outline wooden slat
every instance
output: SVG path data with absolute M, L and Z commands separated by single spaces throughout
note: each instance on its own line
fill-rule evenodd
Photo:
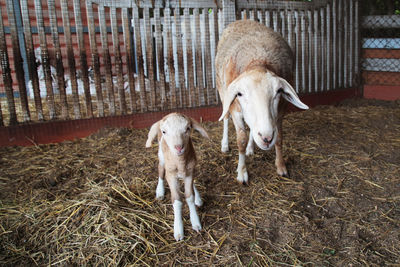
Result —
M 320 91 L 325 91 L 326 89 L 326 76 L 330 74 L 326 71 L 326 60 L 327 56 L 326 41 L 326 9 L 321 7 L 320 11 L 321 31 L 319 37 L 320 41 L 321 57 L 320 64 L 321 62 L 320 73 Z
M 332 53 L 333 73 L 332 77 L 333 89 L 336 89 L 338 85 L 338 64 L 337 53 L 338 49 L 337 26 L 337 0 L 333 0 L 332 7 L 332 35 L 332 45 L 333 45 L 332 49 Z
M 126 62 L 128 81 L 129 86 L 130 102 L 130 108 L 132 113 L 137 112 L 136 98 L 137 100 L 135 88 L 134 69 L 135 60 L 132 48 L 133 46 L 131 33 L 130 28 L 130 20 L 129 13 L 127 8 L 122 8 L 122 20 L 123 32 L 124 42 L 126 53 Z
M 104 5 L 99 5 L 98 8 L 99 19 L 102 50 L 103 63 L 105 71 L 105 81 L 108 98 L 109 112 L 110 115 L 115 115 L 116 113 L 114 87 L 112 76 L 112 66 L 110 54 L 108 44 L 108 37 L 106 25 L 106 20 L 105 9 Z
M 205 56 L 204 54 L 205 59 L 206 69 L 205 68 L 206 73 L 205 78 L 206 76 L 207 94 L 207 103 L 208 105 L 217 103 L 217 97 L 214 90 L 212 90 L 212 75 L 211 58 L 210 37 L 209 15 L 208 11 L 207 9 L 203 9 L 204 23 L 205 30 L 204 34 L 205 40 Z
M 151 24 L 150 17 L 150 13 L 149 8 L 145 7 L 143 11 L 143 19 L 145 26 L 145 46 L 146 50 L 147 78 L 148 78 L 150 85 L 150 90 L 151 110 L 153 110 L 154 111 L 158 109 L 158 101 L 156 93 L 154 66 L 153 42 L 153 37 Z
M 48 51 L 47 46 L 47 42 L 45 34 L 43 15 L 43 11 L 42 7 L 41 0 L 35 0 L 35 6 L 37 25 L 40 44 L 41 52 L 42 63 L 45 81 L 46 87 L 46 97 L 49 111 L 49 115 L 50 119 L 56 119 L 57 115 L 56 114 L 54 99 L 53 89 L 52 84 L 52 78 L 49 59 Z
M 23 65 L 23 61 L 21 55 L 18 37 L 18 33 L 17 28 L 15 16 L 13 2 L 12 0 L 7 0 L 6 3 L 7 12 L 10 29 L 12 45 L 13 56 L 14 66 L 16 74 L 18 84 L 20 101 L 23 120 L 25 122 L 30 121 L 30 115 L 27 97 L 27 93 L 25 81 Z
M 87 58 L 85 41 L 83 35 L 83 30 L 81 13 L 80 0 L 73 0 L 74 13 L 75 19 L 75 25 L 78 44 L 79 56 L 80 61 L 81 79 L 83 84 L 84 90 L 85 100 L 86 112 L 86 116 L 90 118 L 93 117 L 93 110 L 90 89 L 90 85 L 89 81 L 88 72 Z
M 338 18 L 338 37 L 337 41 L 338 47 L 338 79 L 338 85 L 341 89 L 343 86 L 343 64 L 344 66 L 343 57 L 343 26 L 344 28 L 343 21 L 343 2 L 342 0 L 338 0 L 337 14 Z
M 147 95 L 145 86 L 144 75 L 144 66 L 141 39 L 140 27 L 139 12 L 138 7 L 134 5 L 133 10 L 133 23 L 134 33 L 135 47 L 137 63 L 137 74 L 139 81 L 140 94 L 141 112 L 144 112 L 148 110 L 147 103 Z
M 309 92 L 308 83 L 308 40 L 306 36 L 307 29 L 306 26 L 306 14 L 303 12 L 301 12 L 300 21 L 301 19 L 301 50 L 301 61 L 302 67 L 301 65 L 302 74 L 301 72 L 302 86 L 302 92 Z
M 111 7 L 110 9 L 111 24 L 112 36 L 114 56 L 115 60 L 114 64 L 115 68 L 115 72 L 117 77 L 117 88 L 119 100 L 120 111 L 122 115 L 127 114 L 127 108 L 125 94 L 124 84 L 123 71 L 121 54 L 120 50 L 119 35 L 117 23 L 117 11 L 115 7 Z
M 95 28 L 92 5 L 90 1 L 86 1 L 86 6 L 89 36 L 91 53 L 92 63 L 94 74 L 94 81 L 96 90 L 98 115 L 102 118 L 104 115 L 104 106 L 102 90 L 100 70 L 100 62 L 97 47 Z
M 272 23 L 271 22 L 271 14 L 269 10 L 266 10 L 265 13 L 265 24 L 267 27 L 271 27 Z
M 354 61 L 354 1 L 350 0 L 349 5 L 349 54 L 349 64 L 348 79 L 348 83 L 349 87 L 354 86 L 353 81 Z
M 355 46 L 354 61 L 354 72 L 356 76 L 357 74 L 357 80 L 355 81 L 357 86 L 359 85 L 361 76 L 360 73 L 360 63 L 359 59 L 361 55 L 360 52 L 360 32 L 359 28 L 360 26 L 359 22 L 360 16 L 359 10 L 360 12 L 359 0 L 355 0 L 354 7 L 354 19 L 355 17 L 354 26 L 354 32 L 355 38 L 354 42 Z
M 261 9 L 265 8 L 281 10 L 308 10 L 317 8 L 325 6 L 329 0 L 322 0 L 309 2 L 297 1 L 270 1 L 250 0 L 244 1 L 236 1 L 236 9 L 242 9 L 246 8 L 251 9 Z
M 313 56 L 314 52 L 313 27 L 313 23 L 314 25 L 312 13 L 309 9 L 307 12 L 307 25 L 308 39 L 308 43 L 307 47 L 308 49 L 307 53 L 308 61 L 307 59 L 308 65 L 307 63 L 308 71 L 307 69 L 308 79 L 308 92 L 314 92 L 314 67 Z
M 198 103 L 203 106 L 205 98 L 202 92 L 205 92 L 204 88 L 205 88 L 203 81 L 203 72 L 202 70 L 203 66 L 202 61 L 202 57 L 201 42 L 200 21 L 199 8 L 198 10 L 197 8 L 193 10 L 194 21 L 195 33 L 195 41 L 194 39 L 195 47 L 195 57 L 196 79 L 196 83 L 195 87 Z
M 4 29 L 3 23 L 3 19 L 0 19 L 0 57 L 2 72 L 2 76 L 4 87 L 6 93 L 7 103 L 9 115 L 9 125 L 14 125 L 18 124 L 16 111 L 15 106 L 13 90 L 12 85 L 13 84 L 9 62 L 9 58 L 8 55 Z M 4 126 L 2 112 L 1 115 L 1 119 L 0 124 Z M 0 15 L 1 13 L 1 5 L 0 7 Z
M 216 73 L 215 68 L 215 63 L 216 51 L 218 43 L 219 38 L 219 34 L 218 15 L 218 9 L 216 8 L 215 7 L 212 11 L 214 23 L 214 53 L 211 54 L 213 65 L 212 64 L 212 69 L 214 74 Z M 220 103 L 219 94 L 217 89 L 215 85 L 214 92 L 216 101 L 216 105 Z M 215 80 L 215 75 L 213 75 L 213 76 Z M 199 30 L 200 32 L 200 27 Z
M 295 25 L 295 29 L 296 47 L 296 51 L 295 56 L 296 60 L 295 65 L 296 65 L 295 70 L 295 76 L 296 92 L 300 94 L 302 87 L 300 79 L 302 71 L 301 56 L 302 51 L 301 48 L 302 47 L 301 40 L 301 17 L 300 19 L 301 14 L 299 14 L 299 11 L 294 11 Z
M 160 8 L 155 8 L 154 11 L 155 28 L 156 50 L 156 56 L 157 62 L 156 66 L 159 79 L 160 96 L 161 96 L 160 106 L 163 111 L 166 107 L 167 101 L 166 92 L 165 85 L 166 87 L 165 80 L 164 61 L 164 57 L 162 34 L 161 26 L 160 13 Z
M 349 68 L 348 70 L 349 64 L 350 55 L 349 52 L 349 32 L 350 34 L 349 27 L 349 8 L 348 1 L 344 1 L 343 4 L 343 20 L 344 28 L 343 26 L 344 32 L 344 39 L 343 43 L 344 47 L 343 52 L 343 59 L 344 63 L 343 68 L 343 85 L 346 89 L 348 87 L 349 83 L 348 84 Z
M 33 88 L 33 94 L 37 118 L 40 122 L 44 119 L 42 105 L 41 96 L 40 98 L 39 80 L 38 76 L 36 63 L 35 59 L 33 41 L 32 37 L 30 21 L 29 16 L 29 11 L 28 7 L 27 0 L 20 0 L 21 8 L 21 12 L 23 23 L 25 43 L 27 62 L 29 77 L 31 84 Z
M 59 93 L 61 109 L 61 118 L 64 119 L 68 118 L 68 107 L 66 93 L 65 89 L 64 70 L 63 64 L 58 33 L 58 29 L 56 13 L 55 8 L 55 0 L 48 0 L 48 8 L 50 25 L 55 55 L 55 66 Z M 79 98 L 77 95 L 74 99 L 74 111 L 76 119 L 80 118 Z M 64 24 L 64 29 L 66 28 Z M 68 27 L 67 33 L 69 29 Z
M 176 31 L 175 38 L 176 36 L 176 44 L 178 62 L 179 92 L 179 107 L 185 107 L 187 104 L 187 92 L 185 89 L 184 71 L 183 68 L 183 54 L 178 51 L 182 51 L 182 42 L 181 25 L 180 10 L 179 8 L 175 8 L 174 12 L 174 16 Z
M 90 0 L 94 3 L 103 4 L 106 6 L 122 8 L 128 8 L 138 5 L 139 8 L 196 8 L 200 8 L 217 7 L 217 5 L 220 5 L 220 0 L 217 1 L 213 0 L 199 0 L 193 1 L 171 0 L 166 1 L 164 0 L 140 1 L 135 1 L 132 4 L 132 0 L 112 0 L 114 1 L 106 0 Z
M 278 18 L 278 11 L 274 10 L 272 13 L 272 19 L 273 27 L 274 31 L 279 32 L 280 32 Z
M 167 60 L 169 79 L 169 91 L 170 95 L 169 102 L 169 106 L 171 109 L 177 107 L 177 100 L 176 87 L 175 72 L 173 48 L 172 37 L 171 14 L 171 10 L 170 8 L 166 8 L 165 10 L 164 8 L 164 35 L 166 39 L 167 53 Z
M 333 76 L 332 67 L 332 27 L 331 4 L 328 4 L 326 10 L 326 45 L 326 55 L 327 53 L 326 62 L 326 70 L 327 74 L 326 79 L 326 89 L 331 91 L 332 87 L 332 74 Z
M 188 107 L 193 107 L 198 105 L 197 98 L 199 97 L 195 94 L 194 83 L 193 56 L 192 40 L 191 36 L 191 32 L 192 32 L 190 20 L 189 9 L 185 7 L 184 12 L 184 20 L 185 30 L 184 34 L 185 38 L 186 48 L 187 78 L 188 78 L 187 82 L 189 97 Z
M 286 21 L 286 15 L 284 11 L 280 11 L 279 14 L 279 20 L 281 23 L 281 34 L 284 39 L 287 40 L 287 36 Z
M 313 39 L 314 45 L 314 51 L 313 55 L 314 59 L 313 68 L 314 82 L 314 91 L 317 92 L 321 91 L 319 80 L 320 80 L 320 75 L 322 75 L 320 62 L 322 55 L 321 50 L 321 46 L 319 41 L 321 32 L 320 30 L 319 21 L 318 10 L 314 10 L 313 12 L 314 20 L 313 18 L 314 26 L 314 34 L 313 32 L 314 41 Z

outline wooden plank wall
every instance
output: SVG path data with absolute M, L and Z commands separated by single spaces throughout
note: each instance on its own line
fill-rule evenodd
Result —
M 215 87 L 214 68 L 215 51 L 219 36 L 226 25 L 242 17 L 259 21 L 279 32 L 288 40 L 296 55 L 295 89 L 302 94 L 323 92 L 356 85 L 358 41 L 358 22 L 354 20 L 358 7 L 358 0 L 320 0 L 309 3 L 288 1 L 223 0 L 219 1 L 209 0 L 188 1 L 170 0 L 167 7 L 161 0 L 135 2 L 126 0 L 107 1 L 103 0 L 72 1 L 60 0 L 20 0 L 28 72 L 30 79 L 27 89 L 22 76 L 16 77 L 23 73 L 17 40 L 11 0 L 0 3 L 2 22 L 0 26 L 0 44 L 3 78 L 0 82 L 0 122 L 9 125 L 25 122 L 58 119 L 62 120 L 110 116 L 214 105 L 219 103 L 219 97 Z M 40 47 L 41 69 L 37 68 L 35 50 Z

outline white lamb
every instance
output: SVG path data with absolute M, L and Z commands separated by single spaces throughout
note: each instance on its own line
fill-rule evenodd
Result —
M 164 177 L 167 181 L 171 192 L 171 199 L 174 211 L 174 236 L 177 241 L 184 239 L 184 231 L 181 211 L 182 209 L 182 203 L 180 199 L 180 194 L 178 178 L 183 179 L 184 183 L 186 201 L 189 208 L 192 227 L 195 231 L 201 231 L 201 224 L 195 206 L 202 206 L 202 201 L 200 195 L 193 182 L 193 176 L 196 163 L 196 156 L 190 135 L 193 129 L 197 130 L 204 137 L 209 138 L 205 129 L 197 122 L 193 119 L 179 113 L 171 113 L 152 125 L 148 135 L 146 147 L 151 147 L 152 142 L 157 135 L 159 146 L 158 153 L 159 163 L 158 168 L 159 178 L 156 193 L 156 199 L 163 199 L 165 194 L 164 183 Z

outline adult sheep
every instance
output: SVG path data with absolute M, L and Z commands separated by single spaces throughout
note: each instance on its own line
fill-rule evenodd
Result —
M 285 101 L 280 101 L 281 97 L 301 109 L 308 109 L 308 106 L 301 102 L 291 84 L 293 77 L 293 52 L 287 43 L 280 34 L 257 22 L 249 20 L 241 20 L 230 24 L 224 31 L 218 44 L 215 62 L 216 66 L 216 76 L 217 86 L 223 106 L 222 114 L 219 120 L 224 120 L 224 127 L 221 148 L 223 152 L 228 152 L 228 119 L 230 114 L 236 130 L 239 155 L 237 180 L 244 184 L 248 182 L 248 176 L 245 161 L 245 156 L 254 154 L 254 141 L 263 150 L 270 150 L 275 144 L 277 173 L 282 176 L 288 175 L 282 155 L 282 119 L 286 104 Z M 250 129 L 250 138 L 248 138 L 244 121 Z

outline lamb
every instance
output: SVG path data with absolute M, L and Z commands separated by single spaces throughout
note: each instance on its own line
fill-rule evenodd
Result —
M 190 137 L 192 129 L 196 130 L 203 136 L 209 139 L 207 132 L 200 124 L 193 119 L 179 113 L 171 113 L 152 125 L 148 134 L 148 138 L 146 144 L 146 148 L 151 147 L 153 141 L 157 135 L 159 144 L 158 155 L 159 160 L 158 169 L 159 177 L 156 192 L 156 199 L 163 199 L 165 194 L 164 183 L 164 177 L 167 181 L 171 192 L 171 199 L 174 211 L 174 236 L 177 241 L 184 239 L 184 234 L 181 210 L 182 208 L 182 203 L 180 199 L 180 194 L 178 178 L 182 178 L 184 182 L 186 202 L 189 208 L 190 216 L 192 227 L 195 231 L 200 231 L 202 227 L 195 206 L 199 207 L 203 204 L 200 195 L 193 182 L 194 169 L 197 161 L 194 148 Z
M 248 181 L 248 175 L 245 163 L 245 156 L 254 154 L 254 141 L 261 150 L 268 150 L 275 146 L 276 156 L 275 163 L 278 175 L 287 177 L 288 173 L 282 155 L 282 119 L 287 102 L 280 101 L 281 97 L 301 109 L 308 109 L 307 105 L 302 102 L 291 85 L 293 77 L 293 52 L 287 43 L 280 34 L 261 24 L 250 20 L 241 20 L 230 24 L 224 31 L 218 45 L 215 63 L 217 87 L 223 106 L 222 114 L 219 120 L 224 120 L 223 137 L 221 143 L 222 152 L 228 152 L 228 120 L 230 114 L 236 130 L 239 155 L 237 180 L 245 185 Z M 249 139 L 246 132 L 245 122 L 250 129 Z

